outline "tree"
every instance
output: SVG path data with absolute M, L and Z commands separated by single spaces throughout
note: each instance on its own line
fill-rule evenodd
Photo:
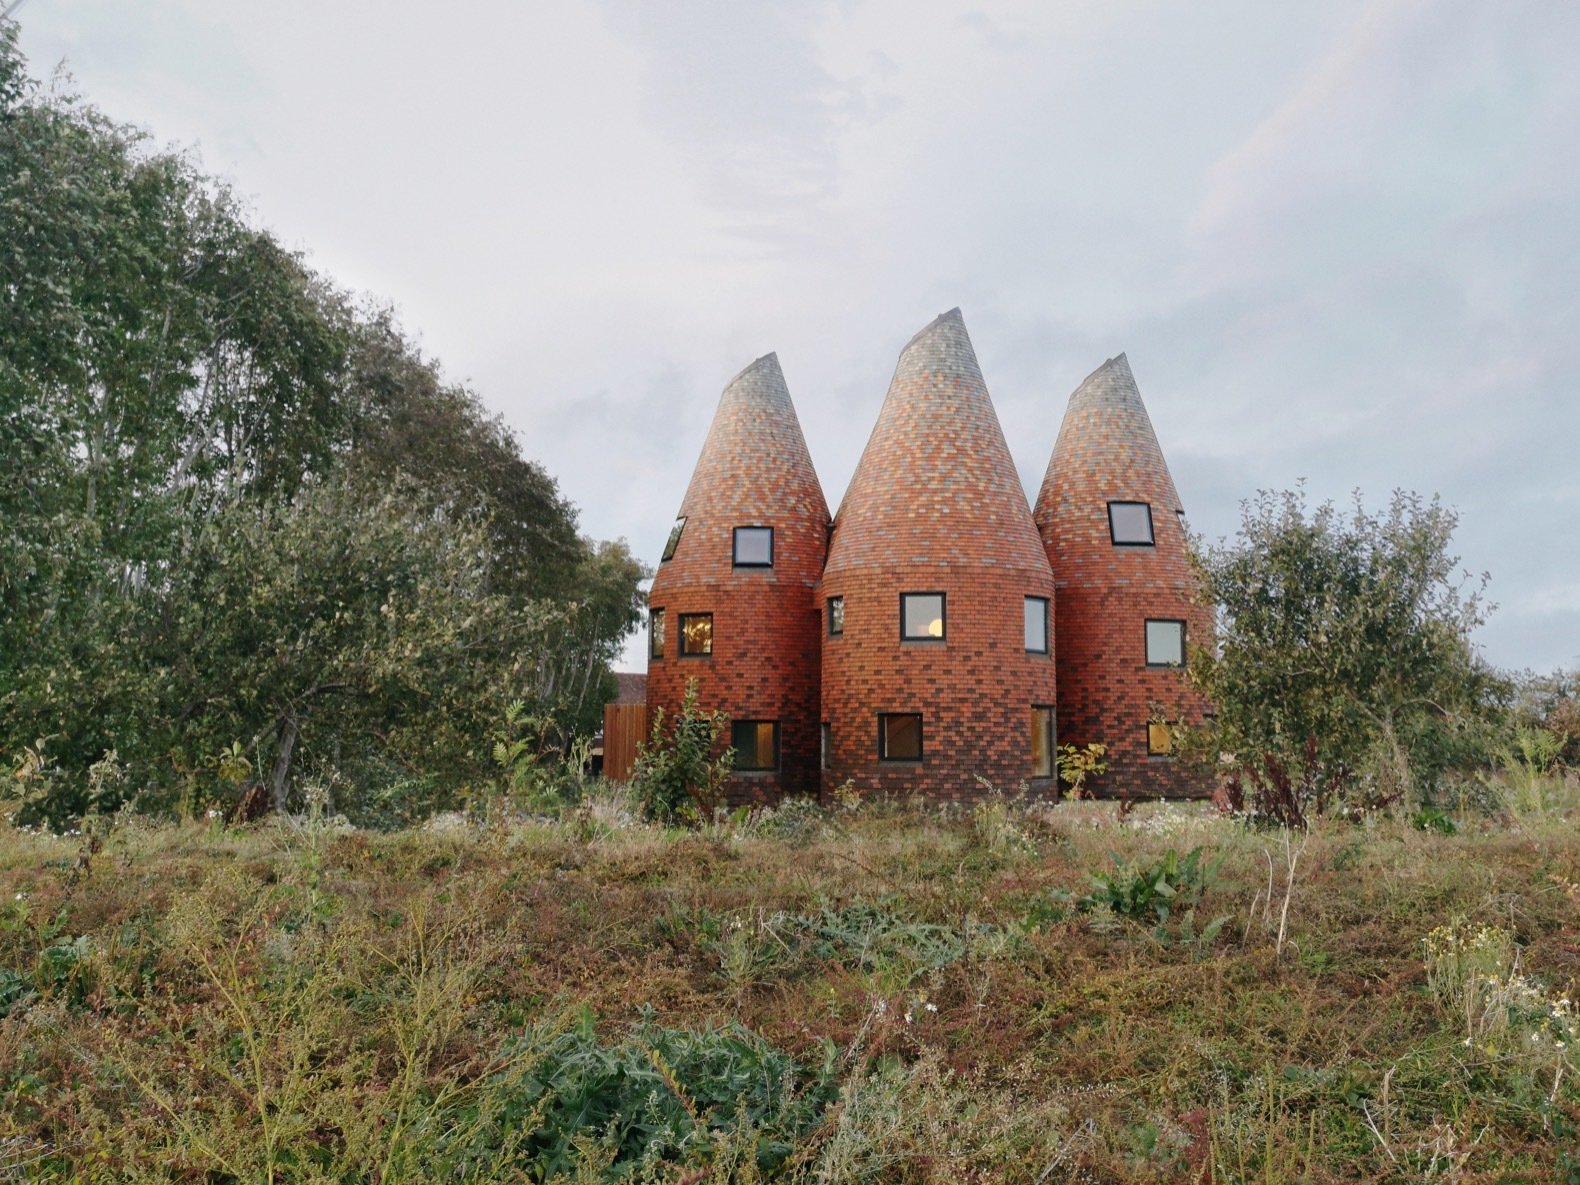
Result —
M 1242 507 L 1242 522 L 1236 539 L 1198 554 L 1202 600 L 1219 611 L 1216 643 L 1192 652 L 1190 677 L 1217 707 L 1218 745 L 1244 763 L 1272 757 L 1283 769 L 1315 763 L 1344 779 L 1402 756 L 1426 782 L 1458 758 L 1455 742 L 1480 721 L 1492 678 L 1473 652 L 1468 636 L 1485 618 L 1480 582 L 1460 573 L 1448 548 L 1457 517 L 1437 501 L 1397 491 L 1384 515 L 1370 514 L 1357 496 L 1347 517 L 1328 502 L 1308 513 L 1303 489 L 1281 493 L 1263 492 Z

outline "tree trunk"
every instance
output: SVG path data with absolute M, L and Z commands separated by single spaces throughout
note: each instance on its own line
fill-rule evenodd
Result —
M 299 720 L 292 712 L 281 719 L 278 732 L 278 746 L 270 773 L 269 782 L 274 811 L 283 815 L 286 807 L 289 771 L 293 752 L 299 730 Z

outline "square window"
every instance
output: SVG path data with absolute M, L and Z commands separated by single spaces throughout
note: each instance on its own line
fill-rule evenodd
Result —
M 1147 726 L 1147 752 L 1149 756 L 1166 756 L 1172 753 L 1172 723 L 1165 721 L 1150 721 Z
M 878 717 L 878 731 L 879 759 L 886 761 L 918 761 L 922 760 L 923 746 L 922 716 L 918 713 L 880 713 Z
M 1032 706 L 1030 713 L 1030 741 L 1031 777 L 1052 777 L 1055 773 L 1055 750 L 1054 709 L 1048 706 Z
M 1166 666 L 1183 667 L 1185 663 L 1185 633 L 1186 623 L 1182 620 L 1149 620 L 1145 621 L 1145 660 L 1147 666 Z
M 828 597 L 827 604 L 827 613 L 828 633 L 832 636 L 842 635 L 844 628 L 844 600 L 843 596 Z
M 1025 648 L 1028 652 L 1044 654 L 1049 653 L 1048 638 L 1048 599 L 1040 597 L 1025 597 L 1024 602 L 1024 630 Z
M 774 532 L 772 527 L 747 526 L 733 528 L 733 562 L 736 567 L 773 567 Z
M 927 593 L 901 593 L 901 641 L 921 640 L 938 641 L 946 637 L 945 594 L 941 592 Z
M 1119 545 L 1150 546 L 1154 545 L 1153 527 L 1150 504 L 1142 502 L 1108 502 L 1109 521 L 1112 544 Z
M 665 642 L 666 638 L 665 623 L 665 610 L 661 608 L 651 608 L 649 619 L 650 641 L 650 658 L 663 658 L 665 654 Z
M 681 614 L 680 619 L 680 652 L 682 657 L 711 656 L 713 645 L 713 614 Z
M 735 753 L 734 770 L 741 772 L 759 772 L 776 770 L 779 766 L 779 726 L 777 721 L 733 721 L 731 731 L 731 744 Z
M 686 516 L 679 516 L 676 521 L 668 538 L 661 556 L 661 562 L 668 562 L 674 555 L 687 521 Z

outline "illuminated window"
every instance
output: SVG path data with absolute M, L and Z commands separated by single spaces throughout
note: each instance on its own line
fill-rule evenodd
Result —
M 735 754 L 733 770 L 747 772 L 773 771 L 779 767 L 779 726 L 777 721 L 734 721 L 731 730 L 731 744 Z
M 1042 706 L 1033 706 L 1030 711 L 1030 737 L 1031 777 L 1053 777 L 1055 772 L 1055 746 L 1054 711 L 1052 707 Z
M 1108 502 L 1108 510 L 1111 540 L 1115 545 L 1154 546 L 1153 527 L 1150 504 L 1142 502 Z
M 680 652 L 683 657 L 710 656 L 713 648 L 713 614 L 680 614 Z
M 650 632 L 650 657 L 655 658 L 663 658 L 665 654 L 665 612 L 663 608 L 651 608 L 649 622 Z
M 1039 597 L 1025 597 L 1024 602 L 1024 626 L 1025 648 L 1028 652 L 1045 654 L 1049 652 L 1048 639 L 1048 599 Z
M 844 628 L 844 596 L 835 596 L 827 599 L 827 613 L 828 633 L 832 636 L 842 635 Z
M 921 761 L 923 752 L 923 739 L 922 718 L 921 714 L 880 713 L 878 717 L 878 744 L 880 761 Z
M 1172 735 L 1173 727 L 1170 722 L 1162 721 L 1150 721 L 1147 726 L 1147 751 L 1149 756 L 1166 756 L 1172 753 Z
M 1145 625 L 1145 658 L 1147 666 L 1166 666 L 1183 667 L 1185 663 L 1185 622 L 1181 620 L 1146 620 Z
M 754 527 L 735 527 L 733 533 L 733 562 L 735 567 L 773 567 L 774 533 L 772 527 Z
M 906 641 L 917 640 L 942 640 L 946 637 L 945 594 L 941 592 L 929 593 L 901 593 L 901 638 Z
M 685 516 L 680 516 L 676 520 L 665 546 L 661 558 L 661 562 L 667 562 L 673 557 L 685 527 L 687 520 Z

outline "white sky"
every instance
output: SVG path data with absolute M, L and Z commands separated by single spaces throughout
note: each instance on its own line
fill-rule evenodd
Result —
M 1014 456 L 1034 498 L 1070 391 L 1108 356 L 1127 351 L 1193 525 L 1212 539 L 1234 532 L 1240 498 L 1305 479 L 1314 502 L 1359 490 L 1378 509 L 1396 486 L 1440 495 L 1462 515 L 1455 543 L 1466 569 L 1491 571 L 1497 611 L 1477 637 L 1491 662 L 1541 670 L 1580 664 L 1580 131 L 1580 7 L 1571 0 L 1330 0 L 1326 3 L 886 0 L 579 0 L 422 4 L 401 0 L 29 0 L 16 14 L 35 76 L 64 60 L 80 91 L 111 115 L 186 146 L 251 200 L 258 220 L 344 285 L 388 299 L 452 378 L 468 380 L 579 505 L 585 534 L 625 538 L 656 563 L 724 381 L 763 352 L 778 351 L 831 507 L 837 508 L 904 342 L 940 311 L 961 305 Z

